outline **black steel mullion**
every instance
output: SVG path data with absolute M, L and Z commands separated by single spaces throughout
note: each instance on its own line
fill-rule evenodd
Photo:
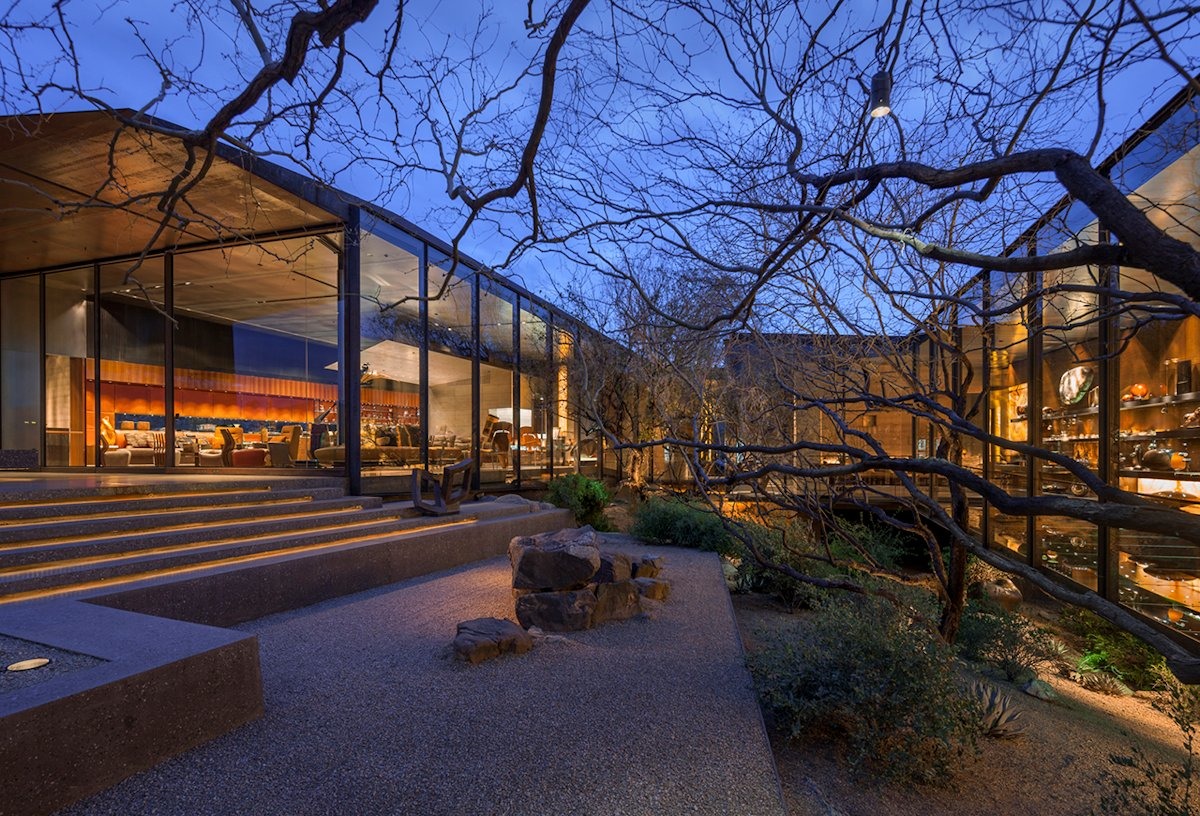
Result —
M 419 340 L 418 356 L 419 364 L 419 410 L 420 460 L 424 467 L 429 468 L 429 439 L 431 431 L 430 423 L 429 376 L 429 312 L 428 305 L 429 289 L 428 285 L 429 265 L 428 259 L 429 249 L 427 244 L 423 244 L 419 260 L 418 305 Z
M 1119 486 L 1119 467 L 1113 467 L 1118 429 L 1116 420 L 1119 416 L 1118 394 L 1119 368 L 1117 326 L 1110 292 L 1119 282 L 1119 268 L 1105 265 L 1099 269 L 1101 289 L 1098 302 L 1100 310 L 1099 339 L 1100 344 L 1099 391 L 1101 397 L 1098 404 L 1097 429 L 1098 442 L 1097 459 L 1097 476 L 1106 484 Z M 1112 601 L 1119 602 L 1119 555 L 1114 544 L 1115 537 L 1108 525 L 1099 525 L 1097 532 L 1097 593 Z M 1100 228 L 1099 243 L 1109 243 L 1112 239 L 1107 229 Z
M 95 420 L 93 424 L 94 448 L 94 467 L 101 467 L 103 462 L 103 446 L 101 430 L 102 409 L 101 366 L 101 328 L 100 287 L 101 267 L 99 263 L 94 263 L 92 271 L 92 328 L 91 332 L 93 367 L 93 401 L 95 408 Z
M 46 397 L 47 383 L 45 367 L 46 359 L 46 275 L 39 275 L 39 325 L 38 329 L 39 341 L 39 381 L 40 385 L 39 426 L 40 451 L 39 456 L 39 462 L 42 467 L 47 467 L 47 458 L 46 415 L 47 401 Z
M 175 464 L 174 392 L 175 372 L 174 337 L 174 300 L 173 296 L 174 276 L 174 253 L 168 252 L 163 255 L 164 299 L 164 310 L 166 314 L 162 316 L 164 331 L 164 385 L 165 441 L 164 466 L 173 468 Z
M 481 485 L 482 445 L 480 416 L 481 412 L 481 303 L 481 274 L 473 269 L 471 279 L 471 338 L 472 348 L 471 375 L 472 435 L 471 456 L 476 465 L 472 468 L 471 485 L 473 490 L 479 490 Z
M 1044 346 L 1042 309 L 1043 289 L 1041 272 L 1028 272 L 1027 286 L 1038 295 L 1030 299 L 1029 334 L 1027 341 L 1029 345 L 1029 385 L 1027 417 L 1028 441 L 1033 448 L 1042 448 L 1042 361 Z M 1036 566 L 1040 564 L 1042 544 L 1036 532 L 1038 517 L 1030 514 L 1026 519 L 1026 538 L 1029 563 Z M 1026 497 L 1037 496 L 1041 489 L 1040 475 L 1034 457 L 1026 457 Z
M 344 227 L 343 251 L 339 259 L 339 287 L 341 293 L 339 315 L 341 348 L 339 364 L 342 372 L 342 392 L 338 415 L 339 436 L 344 450 L 344 460 L 350 495 L 362 495 L 362 467 L 360 434 L 361 420 L 361 309 L 360 296 L 361 258 L 360 208 L 351 206 Z
M 512 392 L 513 431 L 512 443 L 510 448 L 515 470 L 515 485 L 520 488 L 522 481 L 522 447 L 520 440 L 521 360 L 520 325 L 520 297 L 515 297 L 511 302 L 512 308 L 512 337 L 513 359 Z

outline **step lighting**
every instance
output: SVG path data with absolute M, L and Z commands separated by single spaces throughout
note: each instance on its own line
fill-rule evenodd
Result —
M 33 658 L 13 663 L 7 666 L 6 670 L 10 672 L 15 672 L 31 670 L 41 668 L 47 665 L 51 662 L 48 658 Z

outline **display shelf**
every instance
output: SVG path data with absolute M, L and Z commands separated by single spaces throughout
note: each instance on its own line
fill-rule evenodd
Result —
M 1139 400 L 1131 400 L 1123 401 L 1120 406 L 1120 411 L 1130 411 L 1153 407 L 1160 408 L 1174 406 L 1186 406 L 1200 404 L 1200 392 L 1190 392 L 1181 395 L 1162 397 L 1151 397 Z M 1063 408 L 1042 412 L 1042 420 L 1055 420 L 1098 415 L 1098 407 L 1081 407 L 1079 408 Z M 1026 418 L 1011 419 L 1010 422 L 1026 421 Z
M 1200 392 L 1190 392 L 1185 394 L 1170 396 L 1154 397 L 1138 400 L 1127 400 L 1121 402 L 1121 411 L 1132 410 L 1150 407 L 1167 407 L 1175 405 L 1191 405 L 1200 403 Z
M 1154 479 L 1165 480 L 1194 481 L 1200 481 L 1200 472 L 1190 471 L 1158 470 L 1142 469 L 1121 469 L 1118 474 L 1123 477 Z

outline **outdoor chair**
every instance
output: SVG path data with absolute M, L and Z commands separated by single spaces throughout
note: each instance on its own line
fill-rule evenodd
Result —
M 469 458 L 444 468 L 440 478 L 423 469 L 413 468 L 411 487 L 414 507 L 423 513 L 436 516 L 453 514 L 459 512 L 459 505 L 468 492 L 471 472 L 474 461 Z

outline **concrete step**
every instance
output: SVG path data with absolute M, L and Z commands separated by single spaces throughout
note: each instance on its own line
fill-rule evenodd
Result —
M 360 514 L 347 515 L 335 526 L 298 532 L 292 531 L 191 542 L 100 554 L 86 548 L 74 557 L 0 570 L 0 601 L 19 600 L 34 592 L 48 589 L 93 586 L 121 577 L 161 575 L 200 565 L 226 564 L 256 556 L 306 550 L 311 548 L 367 540 L 392 538 L 403 532 L 431 527 L 439 523 L 422 517 L 404 517 L 401 508 L 394 508 L 390 513 L 363 518 Z
M 267 535 L 297 535 L 358 521 L 363 522 L 400 517 L 405 511 L 413 515 L 412 507 L 385 509 L 379 497 L 343 497 L 338 499 L 280 505 L 269 508 L 235 508 L 233 517 L 213 520 L 190 517 L 187 523 L 172 526 L 156 522 L 153 527 L 132 532 L 100 529 L 88 534 L 54 540 L 35 540 L 11 543 L 0 547 L 0 574 L 26 567 L 60 560 L 118 555 L 144 550 L 218 541 L 227 541 Z M 277 510 L 274 514 L 262 513 L 267 509 Z
M 481 502 L 464 505 L 460 516 L 412 519 L 410 524 L 382 533 L 365 532 L 324 542 L 310 542 L 237 555 L 226 553 L 189 565 L 161 569 L 145 567 L 122 574 L 62 586 L 28 590 L 0 598 L 0 606 L 46 598 L 79 599 L 111 607 L 216 626 L 229 626 L 266 615 L 502 554 L 513 536 L 556 530 L 570 525 L 570 512 Z
M 317 502 L 334 502 L 347 496 L 341 488 L 325 487 L 318 490 L 296 491 L 263 491 L 208 493 L 178 498 L 158 497 L 98 500 L 82 506 L 58 505 L 59 514 L 51 515 L 23 506 L 0 507 L 0 545 L 39 539 L 49 541 L 91 533 L 116 532 L 167 527 L 185 524 L 193 517 L 200 521 L 235 517 L 237 511 L 246 516 L 253 512 L 275 512 L 271 509 Z M 5 518 L 4 510 L 14 511 Z

